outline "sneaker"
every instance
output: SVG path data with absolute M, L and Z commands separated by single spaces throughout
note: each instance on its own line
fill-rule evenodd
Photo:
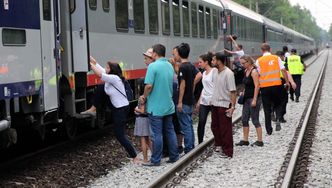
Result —
M 292 95 L 290 95 L 290 98 L 293 102 L 294 100 L 294 96 Z
M 160 163 L 155 163 L 149 162 L 147 163 L 142 163 L 143 166 L 150 166 L 148 167 L 156 166 L 160 166 Z
M 295 102 L 297 102 L 298 104 L 299 100 L 299 96 L 298 98 L 297 96 Z
M 174 163 L 178 160 L 167 160 L 166 163 Z
M 281 118 L 280 118 L 279 122 L 282 123 L 286 123 L 287 122 L 283 117 Z
M 85 111 L 84 111 L 79 114 L 83 115 L 96 116 L 96 112 L 88 111 L 89 110 Z
M 221 150 L 221 146 L 215 146 L 214 152 L 215 151 L 216 152 L 220 152 Z
M 249 145 L 249 141 L 246 141 L 242 140 L 234 145 L 239 146 L 248 146 Z
M 250 145 L 253 146 L 263 147 L 264 145 L 263 141 L 257 141 L 253 143 Z
M 183 146 L 178 146 L 178 153 L 181 154 L 182 154 L 184 150 Z
M 279 121 L 277 121 L 276 124 L 276 131 L 280 131 L 281 130 L 281 126 Z

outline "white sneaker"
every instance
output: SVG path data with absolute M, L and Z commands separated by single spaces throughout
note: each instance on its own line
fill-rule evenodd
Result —
M 96 112 L 92 112 L 87 110 L 88 111 L 84 111 L 79 114 L 84 115 L 96 116 Z

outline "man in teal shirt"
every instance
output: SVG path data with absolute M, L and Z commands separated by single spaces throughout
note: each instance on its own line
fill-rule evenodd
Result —
M 142 164 L 148 166 L 159 166 L 161 161 L 162 154 L 163 148 L 163 136 L 167 136 L 166 137 L 169 153 L 169 162 L 173 162 L 177 161 L 179 157 L 178 150 L 177 140 L 172 121 L 172 115 L 175 111 L 175 107 L 172 99 L 173 89 L 173 79 L 174 71 L 172 66 L 165 57 L 166 50 L 164 46 L 160 44 L 157 44 L 152 47 L 153 49 L 152 57 L 155 59 L 155 62 L 149 65 L 145 79 L 145 87 L 143 96 L 140 97 L 140 102 L 143 103 L 147 102 L 147 111 L 150 120 L 152 132 L 152 153 L 150 163 Z

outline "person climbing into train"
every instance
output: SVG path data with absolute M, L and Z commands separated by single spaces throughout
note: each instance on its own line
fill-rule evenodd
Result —
M 227 62 L 227 56 L 223 52 L 219 52 L 214 55 L 212 62 L 218 69 L 212 71 L 212 78 L 214 86 L 213 88 L 211 101 L 212 109 L 212 116 L 211 129 L 214 135 L 215 151 L 220 153 L 220 157 L 233 157 L 233 144 L 232 121 L 232 116 L 235 109 L 236 101 L 236 91 L 237 93 L 235 82 L 234 73 L 225 65 Z
M 112 117 L 114 125 L 115 137 L 125 149 L 128 154 L 132 159 L 134 164 L 140 164 L 141 160 L 137 156 L 136 151 L 132 144 L 126 135 L 125 130 L 126 128 L 127 118 L 129 111 L 129 102 L 125 94 L 126 94 L 125 87 L 123 81 L 125 78 L 123 77 L 121 68 L 118 63 L 107 61 L 105 68 L 101 67 L 94 58 L 90 56 L 90 66 L 92 71 L 105 82 L 103 90 L 98 89 L 94 99 L 94 106 L 99 105 L 96 103 L 106 103 L 112 111 Z M 92 111 L 91 109 L 88 110 Z
M 234 71 L 235 77 L 236 85 L 238 85 L 243 82 L 242 81 L 244 76 L 244 67 L 241 65 L 240 60 L 240 59 L 244 54 L 243 46 L 242 45 L 237 43 L 236 41 L 237 37 L 234 35 L 230 35 L 226 37 L 231 41 L 234 46 L 235 50 L 233 51 L 226 49 L 224 49 L 224 52 L 232 55 L 234 58 L 233 66 L 231 66 L 232 70 Z
M 253 146 L 257 146 L 262 147 L 264 144 L 262 140 L 262 130 L 261 125 L 259 121 L 259 113 L 262 101 L 260 96 L 259 89 L 260 91 L 259 84 L 259 75 L 257 70 L 255 66 L 255 62 L 253 58 L 248 55 L 245 55 L 240 58 L 242 64 L 245 69 L 245 73 L 243 81 L 244 85 L 244 90 L 243 92 L 244 102 L 242 110 L 242 117 L 243 135 L 243 139 L 234 145 L 239 146 L 249 146 L 249 119 L 251 118 L 252 122 L 256 129 L 257 137 L 257 141 L 251 144 Z
M 211 104 L 212 93 L 214 86 L 212 79 L 212 71 L 216 69 L 217 68 L 214 68 L 212 64 L 212 59 L 213 55 L 210 51 L 208 53 L 200 55 L 199 58 L 199 64 L 200 68 L 204 69 L 204 71 L 202 75 L 202 79 L 203 89 L 201 93 L 200 97 L 196 105 L 195 111 L 198 112 L 199 120 L 197 129 L 198 141 L 199 144 L 203 142 L 204 138 L 205 128 L 207 117 L 211 109 L 210 102 Z

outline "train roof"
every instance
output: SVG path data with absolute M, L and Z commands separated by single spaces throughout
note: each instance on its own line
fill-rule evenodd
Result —
M 223 7 L 220 0 L 201 0 L 204 2 L 217 6 L 221 8 L 223 8 Z
M 248 18 L 256 21 L 260 23 L 264 23 L 263 18 L 265 18 L 261 15 L 245 7 L 230 0 L 221 0 L 225 9 L 231 10 L 231 11 Z
M 284 30 L 284 26 L 268 18 L 264 17 L 263 19 L 266 26 L 266 27 L 276 31 L 282 32 Z

